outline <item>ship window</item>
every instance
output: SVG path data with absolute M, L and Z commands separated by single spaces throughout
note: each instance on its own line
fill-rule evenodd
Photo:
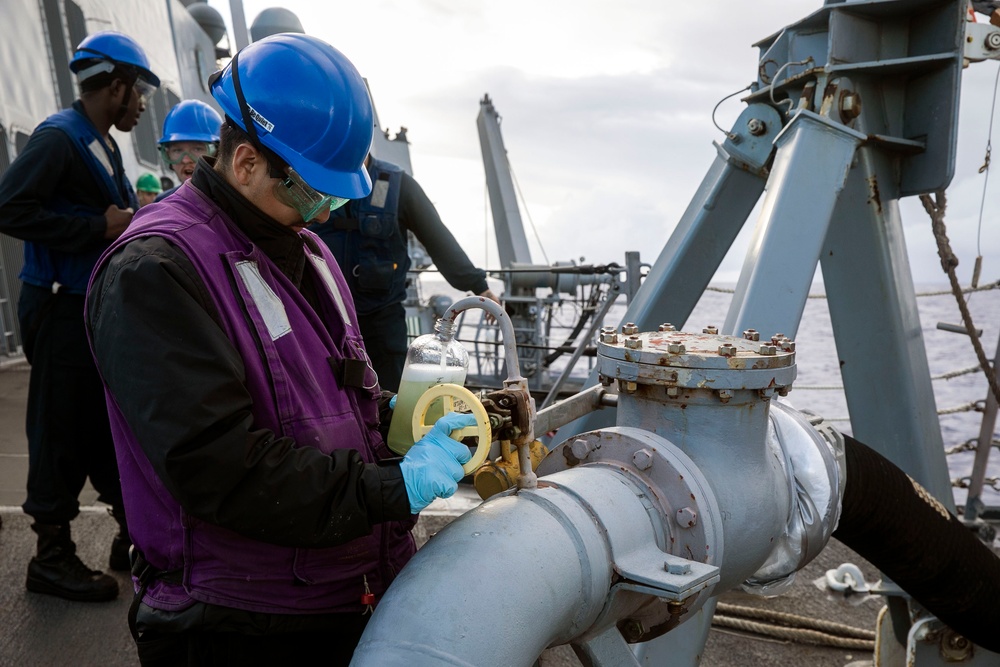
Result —
M 71 54 L 67 52 L 66 41 L 58 0 L 42 0 L 44 20 L 48 36 L 48 43 L 57 86 L 57 94 L 62 108 L 69 107 L 76 98 L 76 88 L 74 78 L 68 67 Z
M 159 159 L 157 143 L 162 135 L 163 122 L 170 109 L 180 102 L 180 98 L 167 87 L 161 86 L 153 96 L 146 110 L 142 115 L 138 124 L 132 132 L 135 151 L 139 160 L 153 168 L 158 167 Z
M 21 131 L 15 131 L 14 137 L 15 141 L 15 156 L 20 154 L 24 149 L 31 135 Z M 6 146 L 6 137 L 4 137 L 5 144 Z
M 145 112 L 141 115 L 138 123 L 132 131 L 133 145 L 138 159 L 147 166 L 155 168 L 158 164 L 159 159 L 157 145 L 160 134 L 159 128 L 160 124 L 156 116 L 158 98 L 162 97 L 162 88 L 157 90 Z
M 8 145 L 8 140 L 6 131 L 4 127 L 0 124 L 0 177 L 10 165 L 10 157 Z
M 76 48 L 88 35 L 84 13 L 77 3 L 70 0 L 66 0 L 65 4 L 66 22 L 69 34 L 69 48 L 74 54 Z

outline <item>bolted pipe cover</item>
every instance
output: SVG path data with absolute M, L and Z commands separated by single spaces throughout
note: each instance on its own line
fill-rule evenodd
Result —
M 760 389 L 789 387 L 796 375 L 794 343 L 777 348 L 774 354 L 761 354 L 761 343 L 744 338 L 705 333 L 691 333 L 676 331 L 657 331 L 633 334 L 632 338 L 638 338 L 639 345 L 634 341 L 629 346 L 624 339 L 601 341 L 598 346 L 598 367 L 601 375 L 614 380 L 632 381 L 639 384 L 675 386 L 684 388 L 729 389 Z M 724 348 L 728 354 L 720 354 L 720 348 Z

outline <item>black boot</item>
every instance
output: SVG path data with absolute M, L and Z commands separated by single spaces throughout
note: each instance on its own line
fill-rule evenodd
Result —
M 37 555 L 29 562 L 26 586 L 29 591 L 61 597 L 69 600 L 95 602 L 112 600 L 117 597 L 119 590 L 117 581 L 109 575 L 87 568 L 76 554 L 76 546 L 71 539 L 69 524 L 55 525 L 34 523 L 31 528 L 38 534 Z
M 127 571 L 131 569 L 129 553 L 131 543 L 123 508 L 112 508 L 108 511 L 114 519 L 118 522 L 119 530 L 112 541 L 109 559 L 109 568 L 114 571 Z

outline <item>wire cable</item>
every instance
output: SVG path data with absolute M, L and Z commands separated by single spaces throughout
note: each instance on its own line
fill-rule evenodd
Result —
M 743 88 L 720 99 L 713 109 L 711 116 L 712 124 L 729 139 L 733 140 L 736 135 L 726 131 L 717 123 L 715 118 L 717 110 L 722 103 L 731 98 L 745 91 L 750 90 L 753 84 L 751 83 Z

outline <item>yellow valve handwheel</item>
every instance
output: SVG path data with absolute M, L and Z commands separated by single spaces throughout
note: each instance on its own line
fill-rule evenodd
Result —
M 472 392 L 460 385 L 446 383 L 432 386 L 418 399 L 414 407 L 412 421 L 413 438 L 416 442 L 429 432 L 434 425 L 425 422 L 430 407 L 435 400 L 441 399 L 443 406 L 443 414 L 456 412 L 456 401 L 459 401 L 471 410 L 476 419 L 476 425 L 452 431 L 451 437 L 456 440 L 471 436 L 478 436 L 478 446 L 472 457 L 463 467 L 466 474 L 474 473 L 484 462 L 489 454 L 492 437 L 488 413 Z

